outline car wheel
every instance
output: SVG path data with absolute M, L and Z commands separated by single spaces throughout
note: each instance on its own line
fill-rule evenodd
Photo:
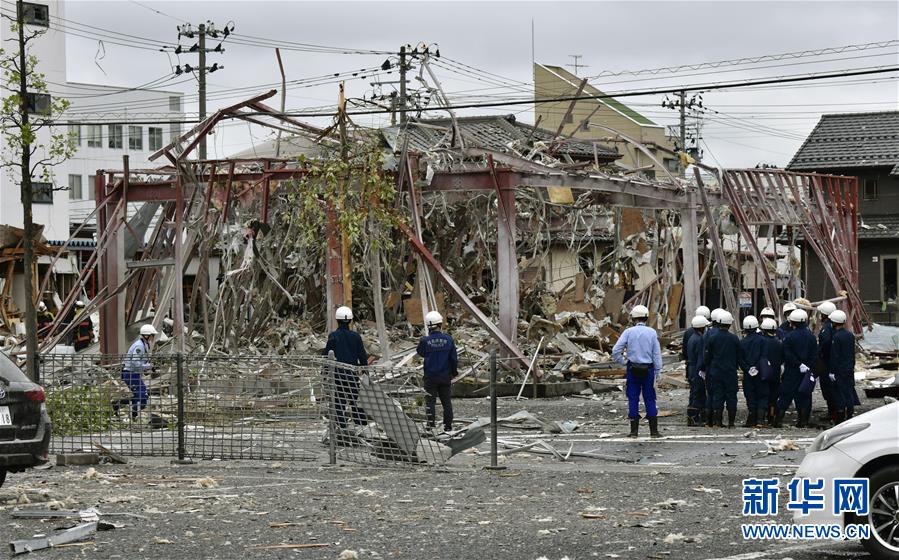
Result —
M 899 467 L 890 466 L 877 471 L 869 477 L 870 483 L 870 503 L 869 514 L 866 519 L 871 531 L 871 537 L 862 541 L 863 546 L 874 558 L 882 560 L 899 560 Z

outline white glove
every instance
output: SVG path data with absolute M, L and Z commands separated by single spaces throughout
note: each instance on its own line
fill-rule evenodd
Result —
M 830 373 L 828 376 L 831 382 L 836 382 L 836 377 L 834 373 Z
M 754 366 L 752 367 L 750 367 L 748 371 L 748 374 L 753 377 L 757 375 L 758 373 L 758 371 L 756 367 Z
M 699 377 L 704 380 L 706 379 L 706 372 L 703 370 L 699 370 L 698 373 Z
M 811 370 L 810 369 L 807 365 L 803 364 L 800 364 L 799 369 L 802 374 L 807 373 Z

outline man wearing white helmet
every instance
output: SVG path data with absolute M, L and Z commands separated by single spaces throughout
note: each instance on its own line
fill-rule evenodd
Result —
M 765 355 L 765 341 L 762 334 L 758 332 L 759 323 L 756 317 L 748 314 L 743 320 L 744 337 L 740 340 L 741 354 L 740 367 L 743 372 L 743 393 L 747 403 L 748 413 L 744 427 L 753 427 L 758 426 L 760 419 L 763 423 L 767 414 L 769 385 L 767 379 L 763 379 L 761 373 L 766 363 Z
M 451 399 L 451 380 L 457 374 L 458 360 L 457 351 L 452 337 L 442 331 L 443 317 L 438 311 L 429 311 L 425 317 L 425 323 L 429 330 L 429 334 L 421 338 L 417 348 L 417 354 L 424 358 L 424 388 L 427 394 L 426 405 L 427 428 L 434 429 L 436 421 L 436 401 L 439 396 L 443 412 L 443 422 L 445 432 L 452 431 L 453 411 Z
M 846 328 L 846 313 L 840 310 L 834 310 L 829 317 L 834 329 L 829 356 L 828 369 L 828 377 L 833 387 L 836 411 L 835 416 L 835 424 L 853 417 L 854 407 L 860 403 L 855 388 L 854 370 L 855 366 L 855 338 L 852 332 Z
M 646 325 L 649 312 L 644 305 L 636 305 L 629 314 L 634 325 L 624 331 L 614 346 L 612 354 L 616 361 L 626 366 L 626 390 L 630 423 L 629 437 L 637 437 L 640 417 L 639 412 L 639 401 L 642 393 L 646 415 L 649 421 L 651 437 L 659 437 L 655 389 L 654 384 L 655 376 L 660 373 L 662 366 L 661 349 L 656 331 Z
M 322 355 L 327 356 L 333 350 L 336 361 L 354 366 L 367 366 L 369 361 L 361 336 L 349 328 L 353 318 L 353 311 L 348 306 L 340 306 L 334 314 L 338 324 L 338 328 L 330 333 Z M 351 369 L 336 368 L 335 373 L 335 414 L 338 427 L 342 430 L 347 427 L 346 408 L 351 409 L 353 420 L 356 424 L 367 425 L 367 418 L 365 412 L 357 403 L 359 384 L 359 380 L 355 371 Z
M 789 317 L 792 312 L 797 309 L 795 303 L 791 302 L 787 302 L 783 307 L 783 316 L 784 318 L 778 329 L 777 334 L 780 339 L 784 340 L 786 336 L 792 329 L 792 325 L 789 320 Z
M 814 389 L 816 378 L 811 368 L 818 356 L 817 341 L 807 326 L 808 315 L 804 310 L 796 309 L 791 312 L 789 318 L 792 328 L 783 341 L 784 370 L 778 398 L 777 409 L 774 427 L 782 427 L 782 420 L 791 403 L 795 403 L 798 417 L 796 427 L 801 428 L 808 427 L 811 411 L 811 395 Z
M 129 348 L 127 356 L 124 360 L 121 376 L 123 382 L 128 386 L 132 393 L 132 397 L 113 403 L 113 410 L 117 416 L 122 405 L 131 405 L 131 420 L 137 420 L 141 410 L 147 407 L 149 400 L 148 390 L 142 378 L 143 373 L 151 370 L 153 366 L 149 359 L 154 339 L 158 332 L 150 323 L 141 326 L 139 335 Z
M 824 301 L 817 308 L 818 313 L 822 316 L 822 321 L 818 336 L 818 348 L 819 358 L 813 369 L 820 382 L 820 389 L 827 405 L 827 418 L 831 423 L 836 423 L 838 391 L 833 385 L 828 375 L 827 366 L 829 364 L 832 339 L 834 332 L 829 316 L 837 308 L 832 302 Z
M 42 331 L 44 331 L 54 322 L 55 318 L 52 312 L 49 311 L 45 303 L 42 301 L 38 303 L 37 314 L 37 326 L 39 334 L 43 339 Z
M 776 405 L 781 378 L 783 361 L 782 342 L 777 336 L 777 321 L 772 317 L 766 317 L 759 326 L 765 342 L 765 352 L 764 356 L 767 361 L 767 367 L 760 368 L 760 375 L 768 384 L 768 403 L 766 419 L 768 425 L 774 425 L 776 410 Z M 765 420 L 759 417 L 759 423 Z
M 694 328 L 691 323 L 685 331 L 682 338 L 682 349 L 681 354 L 682 358 L 685 362 L 685 371 L 688 372 L 690 368 L 689 367 L 687 352 L 688 341 L 695 332 Z M 701 316 L 708 320 L 711 316 L 711 313 L 708 307 L 704 306 L 698 306 L 693 318 Z
M 73 338 L 73 345 L 76 352 L 83 350 L 90 346 L 94 340 L 93 324 L 89 314 L 84 312 L 86 307 L 84 301 L 78 300 L 75 305 L 75 315 L 76 325 Z
M 759 321 L 762 322 L 765 318 L 770 318 L 776 322 L 776 314 L 771 307 L 764 307 L 759 314 Z
M 704 338 L 704 332 L 710 323 L 704 315 L 697 315 L 692 319 L 691 324 L 695 335 L 690 338 L 687 343 L 687 377 L 690 389 L 687 413 L 687 425 L 693 427 L 703 426 L 704 422 L 706 403 L 705 368 L 703 360 Z
M 735 334 L 728 330 L 733 323 L 733 316 L 728 311 L 722 311 L 717 318 L 720 325 L 718 332 L 706 338 L 704 352 L 704 362 L 707 368 L 708 395 L 707 402 L 709 420 L 706 424 L 711 427 L 723 427 L 723 413 L 726 405 L 728 413 L 728 427 L 733 428 L 736 415 L 738 385 L 737 370 L 741 354 L 739 340 Z

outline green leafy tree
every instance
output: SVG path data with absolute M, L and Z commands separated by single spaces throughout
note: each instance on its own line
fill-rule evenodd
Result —
M 5 93 L 0 110 L 0 133 L 3 142 L 3 152 L 0 156 L 0 165 L 20 187 L 23 210 L 24 236 L 24 274 L 26 298 L 25 316 L 27 363 L 27 371 L 30 378 L 38 382 L 37 357 L 37 331 L 33 274 L 35 232 L 32 211 L 34 177 L 39 177 L 43 182 L 52 183 L 52 167 L 61 163 L 73 155 L 75 151 L 74 139 L 65 132 L 53 132 L 54 120 L 70 106 L 68 100 L 51 98 L 46 102 L 49 91 L 43 74 L 37 71 L 38 59 L 28 53 L 30 44 L 46 31 L 39 29 L 25 29 L 25 6 L 18 0 L 15 19 L 4 15 L 11 23 L 11 30 L 18 38 L 17 50 L 0 49 L 0 73 Z M 49 134 L 38 134 L 43 129 L 51 130 Z

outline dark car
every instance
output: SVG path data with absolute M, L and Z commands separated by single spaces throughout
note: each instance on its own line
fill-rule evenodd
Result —
M 18 366 L 5 354 L 0 351 L 0 486 L 5 480 L 7 472 L 21 472 L 28 468 L 47 463 L 49 456 L 49 447 L 51 435 L 51 422 L 44 402 L 45 395 L 42 387 L 30 381 Z

